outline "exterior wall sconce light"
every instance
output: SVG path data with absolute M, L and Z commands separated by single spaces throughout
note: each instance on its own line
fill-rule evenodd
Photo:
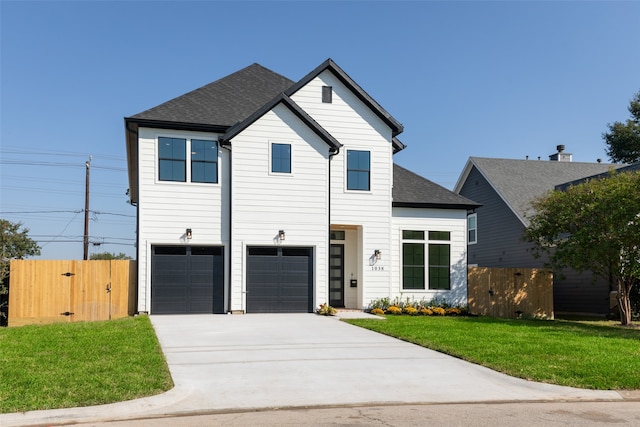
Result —
M 186 239 L 192 239 L 192 230 L 191 228 L 187 228 L 185 234 L 186 235 Z
M 374 256 L 376 261 L 381 259 L 381 251 L 377 249 L 374 252 Z
M 285 231 L 283 230 L 279 230 L 278 233 L 278 238 L 280 241 L 284 241 L 285 239 Z

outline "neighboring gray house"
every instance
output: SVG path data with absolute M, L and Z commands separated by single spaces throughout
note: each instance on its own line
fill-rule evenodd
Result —
M 551 155 L 549 161 L 503 159 L 470 157 L 454 189 L 458 193 L 483 205 L 469 216 L 468 264 L 486 267 L 525 267 L 538 268 L 543 266 L 543 260 L 534 258 L 531 252 L 533 244 L 522 240 L 525 228 L 529 225 L 528 218 L 533 212 L 530 202 L 563 184 L 607 172 L 623 165 L 572 162 L 572 154 L 564 153 L 564 146 L 558 146 L 558 153 Z M 594 282 L 591 273 L 578 274 L 572 271 L 563 271 L 562 277 L 558 274 L 554 279 L 554 312 L 559 313 L 578 313 L 609 314 L 609 284 L 602 280 Z

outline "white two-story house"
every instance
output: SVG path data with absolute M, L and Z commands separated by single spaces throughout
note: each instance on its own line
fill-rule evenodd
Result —
M 138 311 L 155 314 L 200 313 L 312 312 L 319 304 L 358 309 L 366 308 L 373 299 L 398 297 L 429 301 L 436 297 L 454 304 L 467 304 L 466 273 L 467 212 L 479 205 L 394 164 L 392 155 L 406 147 L 396 138 L 404 128 L 330 58 L 297 82 L 255 64 L 125 120 L 131 202 L 137 206 Z

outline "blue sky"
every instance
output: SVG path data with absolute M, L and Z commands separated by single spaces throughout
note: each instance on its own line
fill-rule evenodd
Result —
M 0 86 L 0 217 L 22 222 L 43 247 L 41 259 L 81 259 L 82 252 L 85 164 L 91 154 L 91 241 L 102 245 L 89 247 L 91 252 L 124 252 L 134 257 L 135 209 L 126 203 L 127 184 L 123 118 L 140 112 L 257 62 L 296 81 L 329 57 L 335 61 L 406 128 L 400 139 L 409 147 L 394 158 L 397 163 L 451 189 L 470 156 L 545 159 L 562 143 L 577 161 L 607 160 L 601 135 L 609 122 L 627 120 L 629 99 L 640 89 L 640 2 L 399 2 L 314 2 L 110 1 L 37 2 L 4 0 L 0 2 L 1 29 Z

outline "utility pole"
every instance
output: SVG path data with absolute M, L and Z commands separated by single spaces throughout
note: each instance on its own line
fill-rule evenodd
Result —
M 90 169 L 92 157 L 93 156 L 89 156 L 89 160 L 85 163 L 86 167 L 86 176 L 85 191 L 84 228 L 83 248 L 84 250 L 83 260 L 88 260 L 89 234 L 89 199 Z

